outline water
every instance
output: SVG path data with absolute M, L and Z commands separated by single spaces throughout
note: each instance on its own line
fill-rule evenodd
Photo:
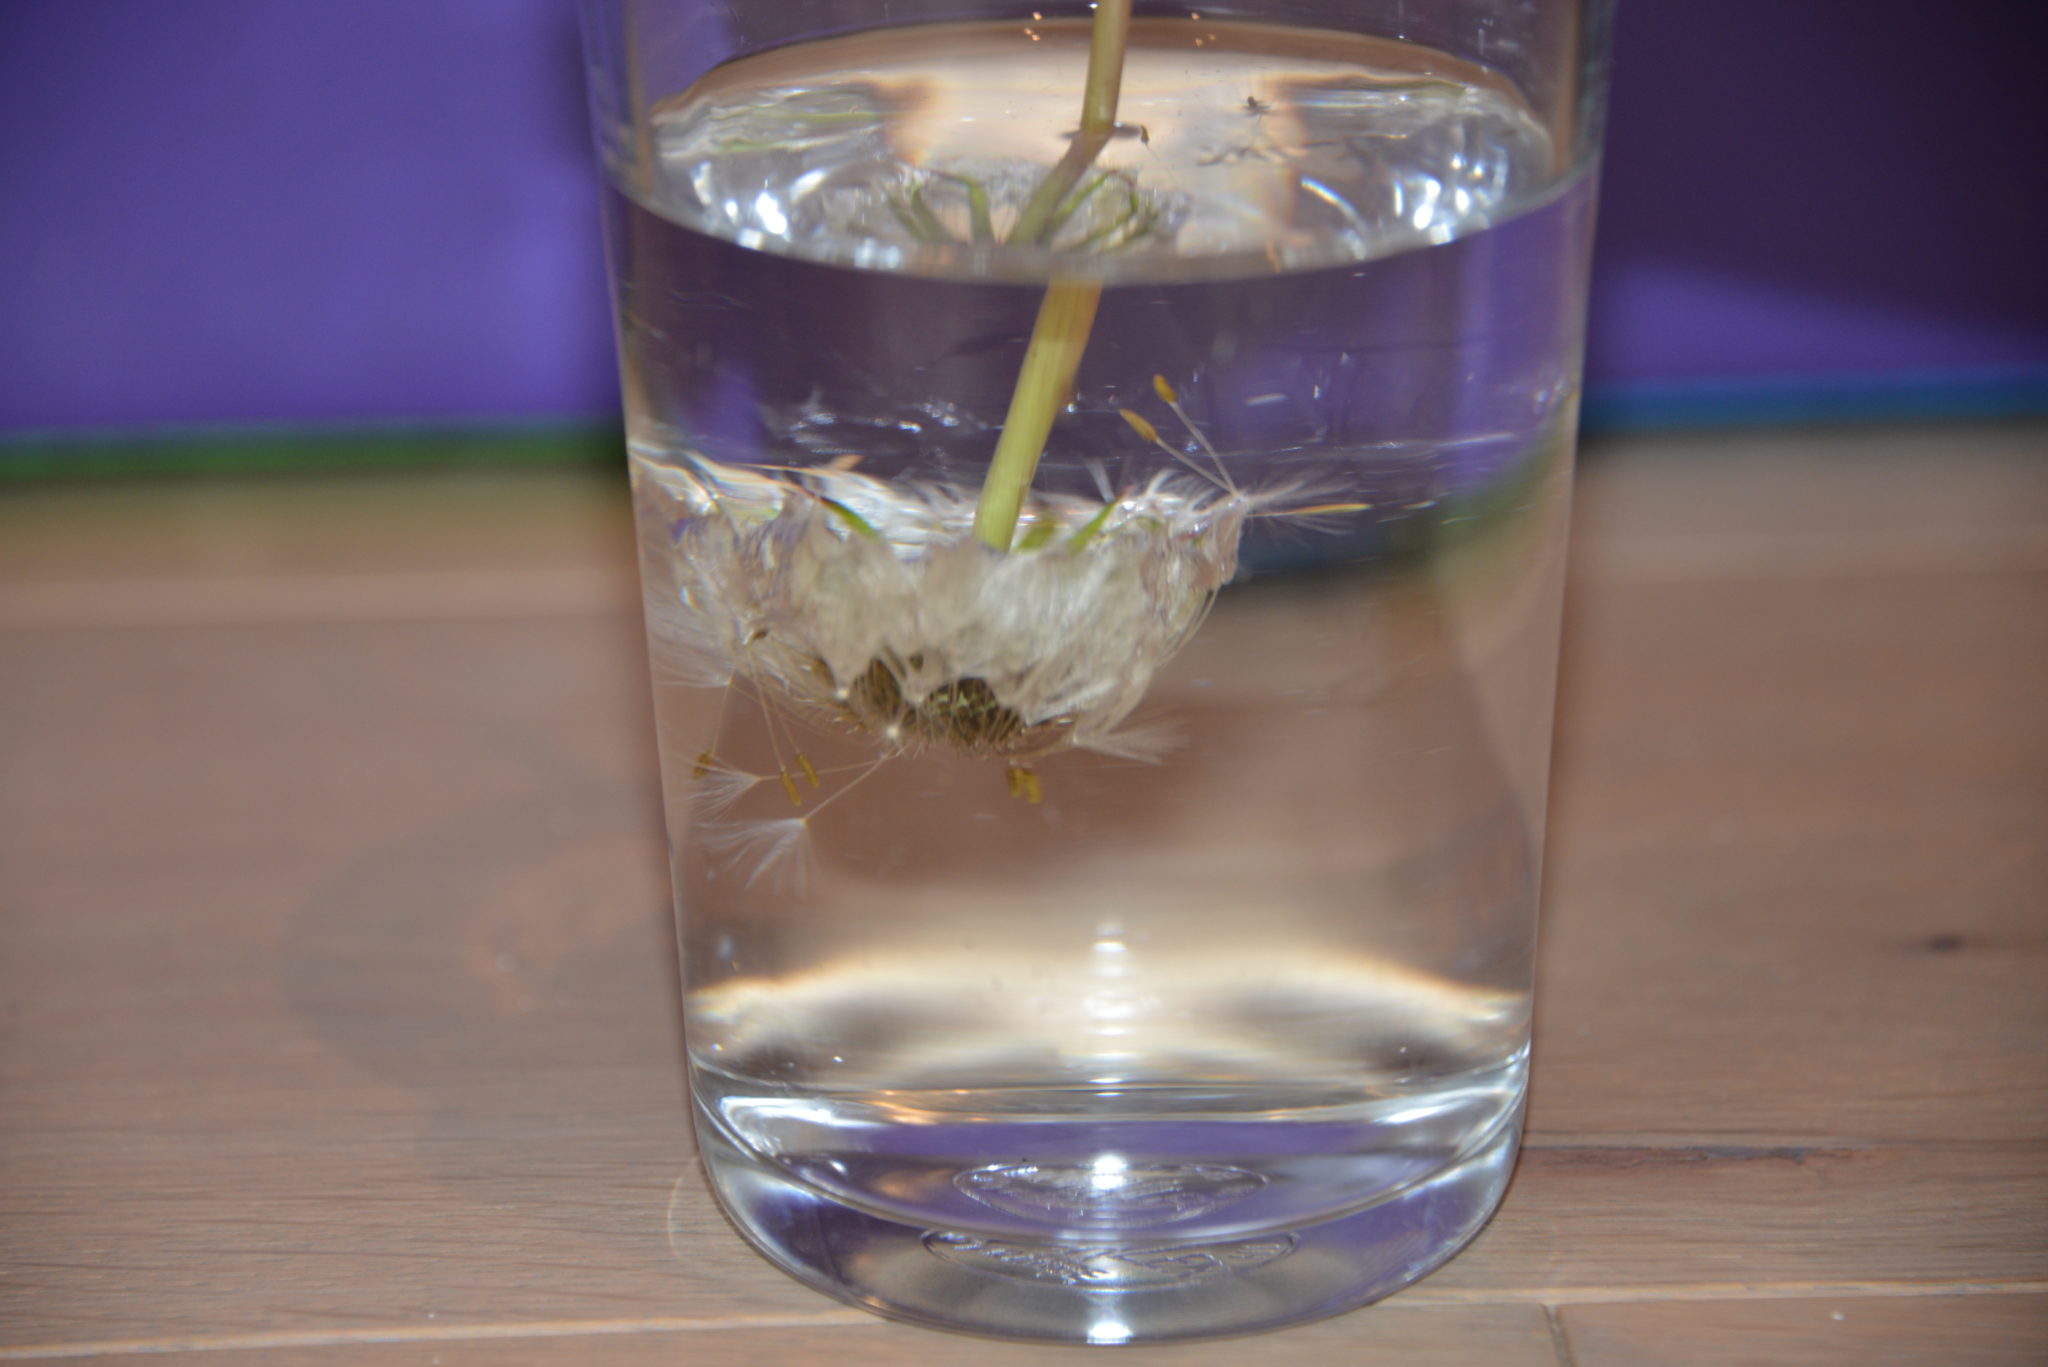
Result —
M 1130 1333 L 1210 1332 L 1380 1295 L 1449 1255 L 1489 1214 L 1511 1160 L 1524 1082 L 1532 935 L 1591 182 L 1508 91 L 1444 56 L 1387 42 L 1182 20 L 1139 20 L 1100 180 L 1040 245 L 1004 241 L 1074 130 L 1084 26 L 1043 24 L 896 30 L 743 60 L 668 103 L 610 200 L 630 432 L 683 938 L 691 1067 L 713 1179 L 749 1236 L 801 1276 L 911 1316 L 956 1323 L 970 1295 L 994 1331 L 1102 1337 L 1047 1327 L 1047 1289 L 1113 1294 Z M 1053 272 L 1102 282 L 1094 330 L 1010 555 L 985 551 L 967 530 L 1047 279 Z M 1308 1292 L 1252 1310 L 1277 1268 Z

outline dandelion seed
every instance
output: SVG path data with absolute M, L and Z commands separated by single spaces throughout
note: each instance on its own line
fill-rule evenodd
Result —
M 1042 786 L 1038 775 L 1030 768 L 1018 765 L 1011 765 L 1007 772 L 1010 796 L 1024 799 L 1028 804 L 1037 805 L 1042 801 Z
M 693 796 L 694 808 L 700 817 L 709 818 L 720 816 L 763 781 L 762 776 L 734 769 L 720 767 L 711 769 L 697 778 Z
M 799 890 L 808 879 L 809 847 L 809 819 L 794 817 L 771 820 L 700 824 L 701 838 L 707 849 L 743 876 L 750 887 L 765 880 L 778 890 Z
M 653 673 L 653 682 L 657 688 L 722 689 L 731 684 L 732 674 L 707 652 L 687 653 L 679 650 L 658 660 Z
M 1330 503 L 1287 509 L 1286 515 L 1294 517 L 1313 517 L 1333 514 L 1348 513 L 1370 510 L 1374 505 L 1366 502 L 1351 502 L 1349 503 Z
M 1344 529 L 1344 516 L 1370 510 L 1373 505 L 1366 503 L 1345 503 L 1340 502 L 1302 505 L 1286 504 L 1254 511 L 1253 516 L 1280 522 L 1304 531 L 1327 534 L 1335 533 Z
M 1170 721 L 1157 720 L 1134 725 L 1124 725 L 1106 733 L 1077 737 L 1075 747 L 1096 753 L 1151 764 L 1160 763 L 1166 755 L 1183 743 L 1180 729 Z
M 1115 493 L 1110 483 L 1107 471 L 1103 463 L 1099 460 L 1091 458 L 1084 462 L 1084 466 L 1088 473 L 1102 503 L 1106 505 L 1115 502 Z
M 1233 494 L 1239 493 L 1219 453 L 1203 432 L 1194 423 L 1180 403 L 1178 393 L 1163 375 L 1154 374 L 1153 384 L 1156 395 L 1168 405 L 1200 449 L 1206 454 L 1214 465 L 1221 488 Z

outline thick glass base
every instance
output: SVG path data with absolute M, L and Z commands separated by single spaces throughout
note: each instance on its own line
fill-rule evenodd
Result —
M 1491 1217 L 1507 1184 L 1519 1146 L 1519 1116 L 1514 1116 L 1481 1147 L 1426 1179 L 1366 1208 L 1324 1222 L 1206 1242 L 1173 1242 L 1143 1228 L 1046 1241 L 923 1228 L 879 1217 L 829 1197 L 732 1144 L 717 1124 L 702 1116 L 697 1127 L 702 1156 L 721 1205 L 745 1237 L 778 1266 L 814 1288 L 886 1316 L 931 1327 L 1008 1338 L 1096 1344 L 1137 1343 L 1243 1334 L 1325 1317 L 1380 1299 L 1434 1270 L 1474 1237 Z

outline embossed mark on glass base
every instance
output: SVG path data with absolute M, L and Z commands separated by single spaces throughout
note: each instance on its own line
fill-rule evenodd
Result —
M 1063 1224 L 1101 1224 L 1122 1227 L 1158 1225 L 1209 1213 L 1239 1200 L 1265 1185 L 1264 1176 L 1238 1168 L 1218 1165 L 1168 1165 L 1132 1166 L 1112 1155 L 1086 1165 L 1028 1164 L 984 1167 L 959 1174 L 954 1182 L 961 1191 L 1005 1213 Z
M 1297 1243 L 1293 1234 L 1191 1246 L 1118 1247 L 1063 1244 L 1028 1244 L 935 1231 L 924 1234 L 923 1245 L 939 1257 L 970 1268 L 1024 1280 L 1111 1292 L 1142 1291 L 1227 1275 L 1267 1264 L 1292 1252 Z

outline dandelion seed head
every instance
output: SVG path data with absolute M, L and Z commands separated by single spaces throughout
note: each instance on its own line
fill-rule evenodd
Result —
M 1085 544 L 1055 535 L 1029 550 L 998 553 L 972 537 L 973 498 L 938 486 L 896 485 L 841 467 L 788 476 L 722 467 L 702 482 L 716 488 L 683 497 L 704 512 L 681 533 L 674 562 L 677 590 L 650 618 L 677 658 L 694 660 L 697 677 L 743 678 L 802 716 L 869 735 L 905 752 L 936 745 L 993 757 L 1034 755 L 1067 745 L 1108 748 L 1158 670 L 1199 626 L 1213 595 L 1232 575 L 1250 500 L 1183 474 L 1165 473 L 1112 501 L 1048 500 L 1041 514 L 1065 526 L 1093 528 Z

